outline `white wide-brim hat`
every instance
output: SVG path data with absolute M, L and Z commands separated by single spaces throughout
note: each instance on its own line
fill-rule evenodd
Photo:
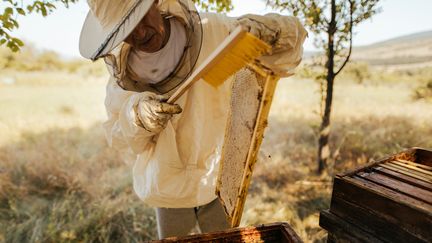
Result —
M 107 54 L 120 44 L 131 33 L 148 11 L 155 0 L 88 0 L 90 10 L 86 18 L 82 28 L 79 43 L 80 54 L 85 58 L 95 60 Z

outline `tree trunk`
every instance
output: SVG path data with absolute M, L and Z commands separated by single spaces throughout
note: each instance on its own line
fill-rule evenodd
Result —
M 327 31 L 328 37 L 327 63 L 326 66 L 327 70 L 326 83 L 326 93 L 324 114 L 323 114 L 320 128 L 319 132 L 318 147 L 318 154 L 317 158 L 318 166 L 318 174 L 322 174 L 323 170 L 326 168 L 328 160 L 330 156 L 329 140 L 330 130 L 330 121 L 332 104 L 333 94 L 333 89 L 335 76 L 334 69 L 334 58 L 335 54 L 334 49 L 334 36 L 336 29 L 336 7 L 335 0 L 331 0 L 331 20 Z

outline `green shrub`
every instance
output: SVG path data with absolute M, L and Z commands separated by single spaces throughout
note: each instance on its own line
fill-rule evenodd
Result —
M 371 77 L 371 74 L 369 66 L 367 63 L 359 62 L 351 62 L 344 68 L 343 73 L 343 74 L 347 80 L 348 79 L 355 81 L 355 82 L 360 84 L 364 82 Z
M 423 99 L 427 100 L 432 101 L 432 80 L 431 80 L 425 85 L 423 85 L 414 90 L 413 98 L 416 100 Z

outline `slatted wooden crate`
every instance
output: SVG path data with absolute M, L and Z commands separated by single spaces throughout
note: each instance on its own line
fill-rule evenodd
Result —
M 156 243 L 162 243 L 177 242 L 181 243 L 212 242 L 237 243 L 301 243 L 302 241 L 290 226 L 286 223 L 282 222 L 283 223 L 277 223 L 265 224 L 258 226 L 239 228 L 235 228 L 224 231 L 194 235 L 182 237 L 172 237 L 161 240 L 150 241 Z
M 432 242 L 432 151 L 417 148 L 413 148 L 345 174 L 335 176 L 330 210 L 322 211 L 320 217 L 320 226 L 329 232 L 328 242 Z

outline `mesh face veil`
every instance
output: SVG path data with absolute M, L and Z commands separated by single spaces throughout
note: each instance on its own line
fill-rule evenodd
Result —
M 152 84 L 145 80 L 141 79 L 131 71 L 127 64 L 128 56 L 131 48 L 128 44 L 123 44 L 117 57 L 112 54 L 105 55 L 104 59 L 107 65 L 111 67 L 112 71 L 112 74 L 117 80 L 118 85 L 125 90 L 140 92 L 151 90 L 161 94 L 169 93 L 174 90 L 190 76 L 199 56 L 202 44 L 203 33 L 200 16 L 194 5 L 187 0 L 183 0 L 171 1 L 173 4 L 177 4 L 175 9 L 170 9 L 170 0 L 168 0 L 167 6 L 161 8 L 161 13 L 164 18 L 175 18 L 181 22 L 185 27 L 187 39 L 182 56 L 175 69 L 165 78 L 160 82 Z

